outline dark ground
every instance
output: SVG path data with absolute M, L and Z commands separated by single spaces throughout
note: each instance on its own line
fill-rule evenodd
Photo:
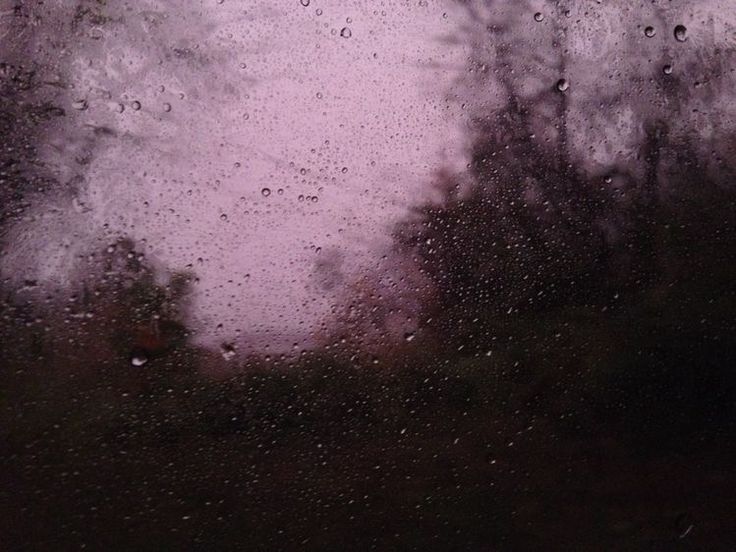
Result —
M 720 273 L 714 270 L 664 291 L 656 287 L 620 298 L 618 306 L 601 312 L 575 305 L 512 318 L 495 328 L 492 356 L 448 350 L 452 341 L 429 343 L 376 365 L 352 366 L 312 354 L 293 366 L 252 361 L 244 374 L 222 379 L 197 374 L 196 367 L 222 363 L 219 356 L 178 345 L 154 354 L 144 367 L 131 367 L 121 336 L 91 324 L 67 336 L 42 331 L 42 325 L 19 326 L 20 310 L 8 310 L 3 349 L 1 530 L 4 550 L 362 550 L 733 550 L 736 546 L 735 398 L 733 296 L 728 264 Z M 63 343 L 72 334 L 77 343 Z

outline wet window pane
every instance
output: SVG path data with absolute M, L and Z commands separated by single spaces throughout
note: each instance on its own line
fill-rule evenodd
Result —
M 0 532 L 3 550 L 731 550 L 736 549 L 734 443 L 736 435 L 736 189 L 736 20 L 729 0 L 650 2 L 563 0 L 389 0 L 368 2 L 323 0 L 0 0 Z

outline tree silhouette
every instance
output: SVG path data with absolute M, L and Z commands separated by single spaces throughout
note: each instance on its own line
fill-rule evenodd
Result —
M 693 255 L 709 233 L 727 234 L 721 254 L 732 256 L 733 200 L 732 178 L 735 159 L 720 155 L 718 165 L 711 160 L 719 142 L 733 143 L 733 130 L 723 123 L 705 144 L 696 144 L 695 136 L 704 123 L 696 112 L 703 106 L 720 109 L 729 96 L 724 59 L 734 60 L 734 48 L 712 37 L 679 50 L 662 20 L 667 18 L 659 7 L 631 11 L 623 1 L 608 6 L 625 30 L 602 54 L 617 71 L 609 77 L 606 67 L 573 52 L 585 35 L 583 17 L 593 18 L 595 9 L 579 2 L 545 4 L 549 9 L 536 16 L 530 2 L 463 2 L 469 21 L 462 31 L 474 46 L 470 57 L 468 94 L 480 91 L 473 117 L 470 161 L 467 178 L 440 175 L 437 185 L 446 194 L 442 205 L 424 205 L 397 229 L 398 248 L 417 258 L 420 268 L 435 285 L 437 322 L 453 335 L 483 334 L 483 322 L 494 324 L 508 314 L 537 312 L 555 306 L 575 304 L 606 306 L 613 296 L 628 289 L 643 289 L 676 277 L 673 272 L 684 247 Z M 662 41 L 645 45 L 656 62 L 647 63 L 633 50 L 649 39 L 639 27 L 642 20 L 659 21 Z M 610 137 L 624 119 L 630 120 L 631 131 Z M 712 85 L 702 94 L 697 80 L 687 80 L 691 74 Z M 677 77 L 662 68 L 673 63 L 679 68 Z M 599 162 L 597 150 L 613 150 Z

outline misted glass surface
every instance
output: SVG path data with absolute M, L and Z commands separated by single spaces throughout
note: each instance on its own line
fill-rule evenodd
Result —
M 0 0 L 0 550 L 145 550 L 732 551 L 736 546 L 736 17 L 732 0 L 269 0 Z

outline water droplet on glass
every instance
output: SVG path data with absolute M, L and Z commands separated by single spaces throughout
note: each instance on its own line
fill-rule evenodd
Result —
M 315 12 L 317 16 L 323 15 L 321 14 L 323 13 L 322 9 L 317 9 L 316 12 Z
M 134 110 L 137 111 L 141 109 L 141 103 L 138 101 L 133 101 L 131 105 Z
M 544 20 L 544 15 L 540 12 L 536 12 L 534 15 L 534 20 L 538 22 L 540 22 Z
M 655 29 L 651 26 L 648 26 L 644 29 L 644 33 L 646 37 L 653 37 L 656 33 Z
M 674 29 L 674 36 L 677 41 L 681 42 L 685 42 L 687 39 L 687 30 L 685 26 L 683 25 L 677 25 Z
M 132 366 L 136 367 L 140 367 L 144 365 L 148 362 L 148 358 L 146 354 L 142 352 L 135 352 L 131 357 L 130 361 Z
M 72 107 L 77 110 L 81 110 L 79 111 L 85 110 L 88 108 L 88 104 L 86 100 L 82 99 L 83 100 L 79 100 L 72 103 Z
M 684 539 L 691 533 L 695 526 L 695 521 L 690 513 L 684 512 L 686 513 L 679 514 L 675 521 L 675 527 L 680 539 Z
M 308 7 L 310 4 L 310 0 L 300 0 L 301 5 L 305 7 Z
M 351 34 L 351 30 L 347 27 L 344 27 L 340 32 L 340 36 L 344 38 L 350 38 L 352 33 Z
M 224 214 L 224 213 L 220 215 L 220 220 L 225 221 L 228 219 L 227 214 Z
M 223 344 L 221 347 L 221 354 L 223 358 L 227 361 L 232 360 L 236 355 L 235 349 L 233 345 L 229 344 Z
M 559 91 L 564 92 L 569 89 L 569 83 L 566 79 L 562 78 L 564 79 L 559 79 L 556 84 L 556 87 Z
M 170 112 L 172 109 L 172 107 L 170 103 L 164 103 L 164 105 L 163 107 L 165 112 Z
M 267 197 L 271 195 L 271 190 L 268 188 L 264 188 L 261 190 L 261 194 L 265 197 Z
M 673 66 L 670 64 L 666 64 L 665 66 L 664 64 L 663 70 L 664 74 L 668 75 L 672 74 L 673 70 Z

